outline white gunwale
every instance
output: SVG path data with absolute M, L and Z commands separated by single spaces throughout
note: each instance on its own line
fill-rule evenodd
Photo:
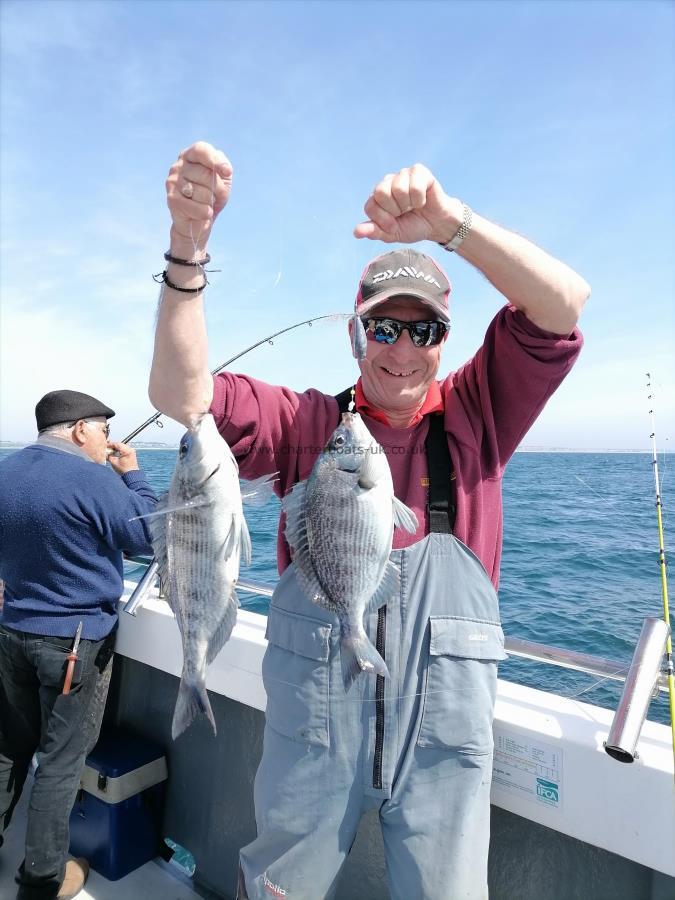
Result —
M 639 758 L 633 764 L 621 764 L 607 755 L 603 747 L 614 713 L 600 707 L 499 679 L 494 727 L 495 737 L 519 741 L 528 746 L 554 747 L 561 757 L 560 804 L 553 807 L 515 789 L 492 782 L 492 802 L 501 808 L 671 876 L 675 876 L 675 802 L 672 747 L 669 727 L 646 720 L 638 747 Z M 207 689 L 259 710 L 265 710 L 266 698 L 260 669 L 265 648 L 266 616 L 240 609 L 232 636 L 207 671 Z M 119 654 L 179 677 L 182 666 L 181 640 L 170 608 L 153 589 L 135 618 L 121 611 L 136 584 L 127 581 L 120 603 L 120 624 L 116 650 Z

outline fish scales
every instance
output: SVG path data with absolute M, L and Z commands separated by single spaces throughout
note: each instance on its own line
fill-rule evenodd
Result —
M 341 478 L 338 469 L 334 476 L 316 483 L 314 501 L 308 505 L 308 531 L 316 548 L 315 556 L 316 570 L 319 581 L 328 592 L 334 604 L 347 610 L 352 597 L 365 595 L 365 601 L 371 596 L 378 581 L 378 576 L 381 565 L 381 536 L 377 518 L 362 514 L 365 503 L 359 504 L 353 502 L 353 477 Z M 352 548 L 359 548 L 355 554 Z
M 216 733 L 215 722 L 206 690 L 206 669 L 229 638 L 236 621 L 238 598 L 235 590 L 241 557 L 250 562 L 250 539 L 243 513 L 237 464 L 228 445 L 219 434 L 212 416 L 208 414 L 195 418 L 180 443 L 178 459 L 168 494 L 158 504 L 157 517 L 151 521 L 152 543 L 168 601 L 173 611 L 181 634 L 183 651 L 183 668 L 171 732 L 174 739 L 185 730 L 199 712 L 205 713 Z M 265 499 L 272 494 L 272 483 L 267 475 L 247 490 L 250 498 Z
M 339 619 L 341 660 L 344 684 L 346 691 L 363 670 L 389 677 L 386 665 L 365 634 L 363 616 L 368 604 L 382 605 L 396 593 L 399 587 L 399 572 L 389 559 L 395 522 L 413 533 L 418 525 L 414 514 L 395 498 L 389 465 L 381 448 L 373 439 L 358 413 L 344 413 L 340 424 L 315 464 L 307 481 L 297 484 L 283 502 L 286 519 L 286 538 L 293 551 L 293 560 L 300 584 L 311 600 L 335 613 Z

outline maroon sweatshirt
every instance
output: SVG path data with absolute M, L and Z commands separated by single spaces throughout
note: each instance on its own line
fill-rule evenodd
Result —
M 471 360 L 438 384 L 443 401 L 446 434 L 456 480 L 456 515 L 454 535 L 476 554 L 494 585 L 498 586 L 502 539 L 501 479 L 507 461 L 578 357 L 584 339 L 576 328 L 568 338 L 543 331 L 512 305 L 501 308 L 488 328 L 483 345 Z M 245 376 L 222 373 L 214 377 L 214 394 L 211 410 L 219 430 L 231 448 L 239 464 L 241 478 L 248 479 L 278 471 L 277 493 L 283 497 L 297 481 L 306 479 L 339 420 L 335 398 L 312 389 L 299 393 Z M 365 424 L 386 453 L 390 465 L 395 495 L 416 513 L 420 529 L 413 535 L 396 527 L 393 542 L 394 550 L 411 545 L 430 532 L 426 505 L 428 489 L 425 441 L 428 431 L 429 415 L 409 428 L 393 428 L 362 411 Z M 283 522 L 279 523 L 278 564 L 280 574 L 290 562 L 290 552 L 283 536 Z

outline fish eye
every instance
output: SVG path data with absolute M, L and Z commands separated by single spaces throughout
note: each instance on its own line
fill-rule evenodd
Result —
M 188 451 L 188 442 L 186 441 L 181 441 L 179 448 L 179 454 L 181 458 L 185 457 Z
M 334 442 L 335 446 L 339 447 L 345 444 L 345 439 L 343 435 L 337 435 L 334 440 Z

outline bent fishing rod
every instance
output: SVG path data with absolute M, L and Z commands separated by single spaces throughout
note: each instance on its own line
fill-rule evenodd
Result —
M 348 314 L 337 313 L 319 316 L 302 321 L 282 329 L 256 342 L 224 362 L 210 373 L 214 375 L 249 352 L 266 343 L 273 344 L 273 339 L 283 334 L 305 325 L 311 326 L 314 322 L 326 319 L 350 318 Z M 154 584 L 158 574 L 158 565 L 157 560 L 153 558 L 143 576 L 124 607 L 124 611 L 133 616 L 137 614 L 137 610 L 141 607 L 148 592 Z M 153 422 L 157 422 L 159 428 L 164 426 L 159 420 L 163 414 L 157 411 L 139 426 L 124 439 L 123 443 L 128 443 Z
M 652 407 L 649 411 L 651 425 L 652 461 L 655 485 L 657 518 L 659 541 L 659 565 L 661 580 L 662 598 L 665 623 L 670 627 L 668 589 L 665 553 L 661 494 L 656 447 L 654 413 Z M 675 674 L 673 662 L 671 633 L 667 636 L 665 657 L 666 661 L 666 675 L 668 684 L 674 767 L 674 777 L 675 775 Z M 647 388 L 651 390 L 650 373 L 646 373 L 648 379 Z M 651 392 L 647 399 L 652 400 Z
M 224 362 L 212 371 L 210 374 L 215 375 L 223 369 L 256 348 L 266 343 L 273 344 L 273 339 L 283 334 L 305 325 L 312 327 L 314 322 L 327 319 L 349 318 L 351 314 L 335 313 L 318 316 L 307 320 L 305 320 L 282 329 L 258 341 Z M 127 444 L 150 425 L 156 421 L 159 428 L 163 428 L 163 423 L 158 421 L 164 413 L 157 411 L 127 436 L 121 442 Z

